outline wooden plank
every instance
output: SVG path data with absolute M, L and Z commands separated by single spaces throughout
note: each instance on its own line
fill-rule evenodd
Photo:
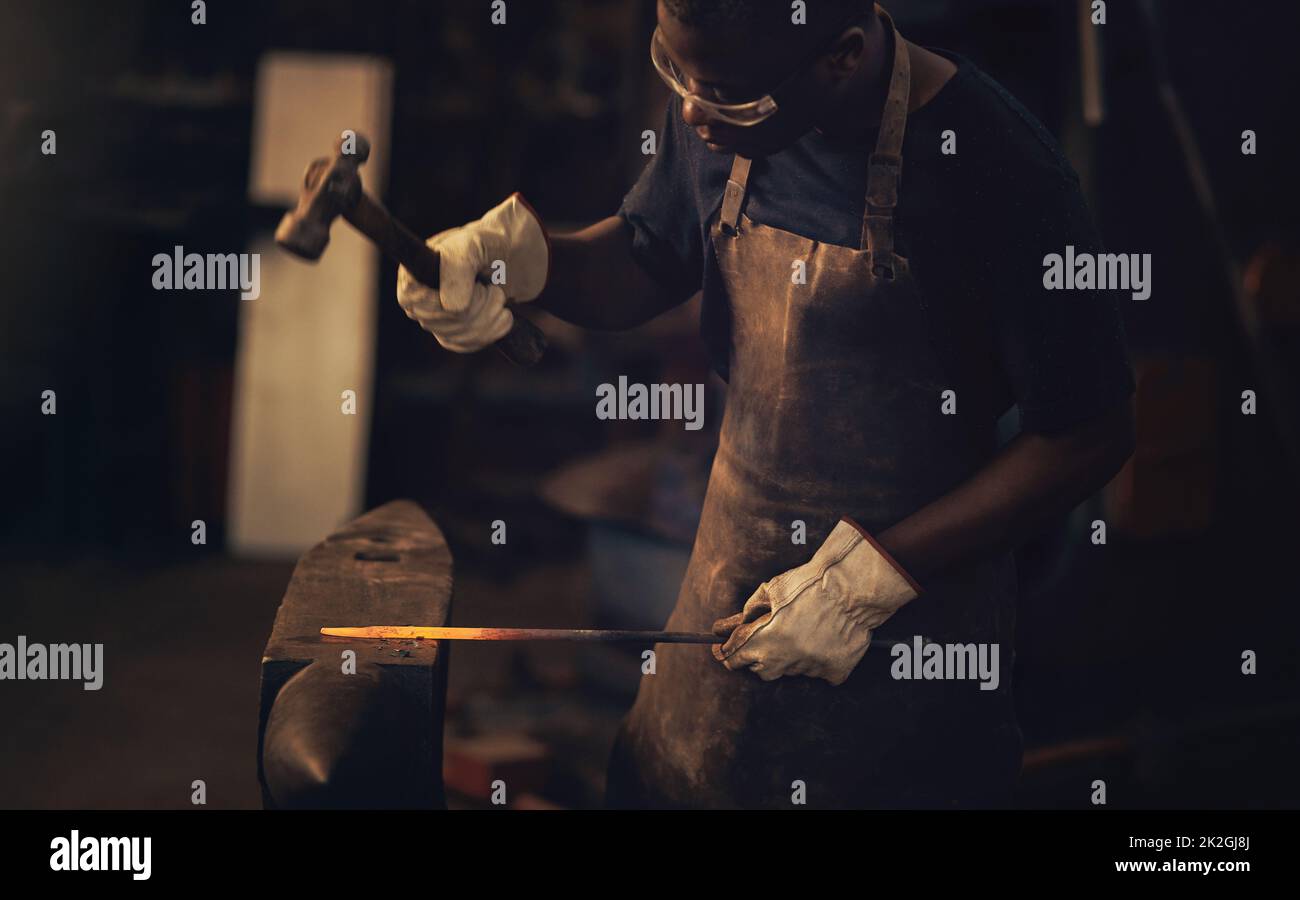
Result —
M 352 229 L 341 224 L 333 229 L 330 247 L 318 262 L 310 266 L 278 249 L 268 231 L 252 234 L 248 250 L 260 257 L 262 296 L 239 304 L 239 323 L 231 427 L 228 548 L 237 555 L 286 558 L 296 557 L 329 530 L 363 509 L 379 302 L 381 257 L 375 247 Z M 346 128 L 370 137 L 373 151 L 364 169 L 365 186 L 376 196 L 382 196 L 387 171 L 393 76 L 392 62 L 376 56 L 269 51 L 260 58 L 254 87 L 253 130 L 249 164 L 249 200 L 258 206 L 283 207 L 297 203 L 306 164 L 327 153 Z M 356 413 L 343 414 L 343 391 L 355 391 Z
M 320 627 L 342 624 L 448 624 L 452 592 L 452 558 L 442 533 L 416 503 L 397 500 L 359 517 L 304 554 L 295 568 L 264 652 L 259 727 L 259 777 L 267 807 L 444 807 L 442 778 L 442 729 L 446 695 L 447 642 L 371 641 L 321 637 Z M 356 674 L 344 672 L 344 651 L 355 652 Z

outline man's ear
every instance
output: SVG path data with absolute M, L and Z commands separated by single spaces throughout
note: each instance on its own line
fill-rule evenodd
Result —
M 826 70 L 830 78 L 836 82 L 844 81 L 854 74 L 861 64 L 867 45 L 866 33 L 859 25 L 846 30 L 837 40 L 825 58 Z

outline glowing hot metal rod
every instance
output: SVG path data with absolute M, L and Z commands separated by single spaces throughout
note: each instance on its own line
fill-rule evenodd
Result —
M 404 626 L 362 626 L 358 627 L 328 627 L 319 629 L 321 634 L 326 636 L 359 639 L 403 640 L 541 641 L 620 642 L 697 644 L 717 644 L 723 642 L 724 638 L 709 632 L 679 632 L 635 630 L 524 628 L 438 627 Z M 892 646 L 896 641 L 880 638 L 873 641 L 873 645 Z

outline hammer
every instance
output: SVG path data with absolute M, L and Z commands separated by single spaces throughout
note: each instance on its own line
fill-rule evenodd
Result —
M 309 261 L 319 260 L 329 241 L 329 229 L 336 216 L 340 215 L 426 286 L 437 289 L 440 278 L 440 260 L 438 255 L 364 191 L 358 169 L 370 156 L 370 143 L 363 135 L 352 132 L 353 152 L 345 152 L 344 137 L 337 140 L 333 159 L 319 158 L 308 164 L 297 208 L 285 214 L 275 233 L 276 242 L 287 251 Z M 530 366 L 539 361 L 546 349 L 546 338 L 537 327 L 516 313 L 510 332 L 495 345 L 507 359 L 518 365 Z

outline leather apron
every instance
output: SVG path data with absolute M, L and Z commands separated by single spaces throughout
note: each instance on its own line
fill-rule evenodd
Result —
M 760 583 L 807 561 L 843 515 L 876 534 L 953 489 L 985 464 L 996 450 L 993 422 L 972 425 L 942 411 L 943 391 L 951 387 L 930 341 L 908 261 L 896 252 L 893 235 L 911 78 L 908 49 L 882 10 L 894 47 L 894 65 L 875 152 L 870 158 L 867 202 L 860 249 L 830 245 L 755 222 L 742 212 L 752 161 L 736 157 L 711 237 L 729 303 L 731 334 L 729 387 L 718 447 L 688 570 L 668 630 L 707 631 L 717 619 L 737 613 Z M 873 646 L 843 686 L 799 676 L 764 682 L 752 673 L 727 671 L 703 645 L 658 645 L 655 674 L 643 676 L 635 704 L 621 726 L 611 759 L 607 802 L 614 807 L 789 807 L 800 797 L 811 807 L 892 808 L 1002 805 L 1006 803 L 1020 763 L 1020 738 L 1010 699 L 1015 570 L 1008 554 L 934 578 L 880 630 L 895 639 L 999 644 L 1000 684 L 985 692 L 975 680 L 895 680 L 890 652 Z M 806 524 L 806 544 L 791 539 L 797 520 Z M 806 284 L 796 283 L 794 261 L 806 262 Z

